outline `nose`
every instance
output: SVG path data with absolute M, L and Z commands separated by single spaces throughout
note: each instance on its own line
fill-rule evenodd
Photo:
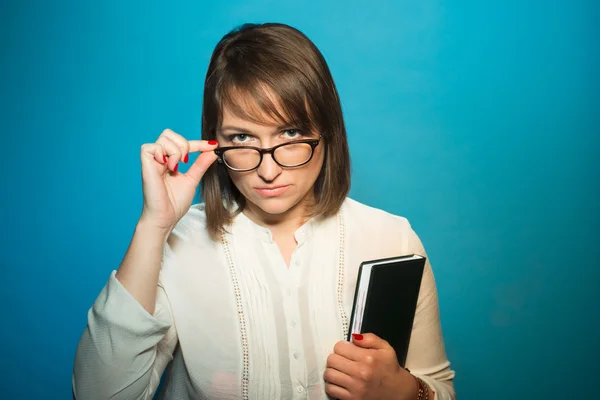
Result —
M 271 154 L 264 154 L 262 161 L 257 170 L 258 175 L 266 182 L 272 182 L 277 176 L 281 174 L 282 169 L 273 159 Z

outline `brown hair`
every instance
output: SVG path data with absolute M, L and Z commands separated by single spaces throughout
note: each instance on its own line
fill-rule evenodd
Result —
M 324 217 L 335 214 L 348 194 L 350 186 L 350 162 L 346 131 L 339 98 L 333 79 L 324 58 L 318 49 L 303 33 L 287 25 L 270 23 L 262 25 L 246 24 L 226 34 L 217 45 L 212 55 L 205 80 L 202 120 L 202 138 L 206 140 L 216 139 L 216 133 L 221 124 L 223 107 L 227 106 L 238 116 L 262 124 L 266 115 L 279 123 L 319 132 L 325 145 L 324 164 L 314 185 L 315 205 L 311 210 L 311 216 Z M 233 217 L 245 207 L 245 199 L 232 182 L 223 164 L 214 163 L 205 174 L 202 180 L 202 193 L 206 208 L 207 228 L 211 237 L 216 238 L 232 221 Z

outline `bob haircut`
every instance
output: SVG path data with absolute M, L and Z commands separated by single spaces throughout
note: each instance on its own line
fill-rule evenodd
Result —
M 339 210 L 350 189 L 350 161 L 346 131 L 339 97 L 331 74 L 324 58 L 315 45 L 302 33 L 296 29 L 282 24 L 267 23 L 263 24 L 246 24 L 227 33 L 217 45 L 212 55 L 205 80 L 202 116 L 202 139 L 214 141 L 222 123 L 223 110 L 225 106 L 238 117 L 261 124 L 270 123 L 295 127 L 310 132 L 319 133 L 325 146 L 324 163 L 313 188 L 315 201 L 309 212 L 309 217 L 325 217 L 333 215 Z M 224 233 L 236 215 L 244 209 L 246 200 L 232 182 L 223 163 L 213 163 L 202 178 L 201 188 L 205 206 L 208 232 L 214 240 Z

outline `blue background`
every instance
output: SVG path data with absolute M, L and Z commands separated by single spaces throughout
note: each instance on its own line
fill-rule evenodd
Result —
M 353 161 L 352 198 L 409 218 L 427 247 L 437 278 L 447 352 L 457 374 L 456 387 L 461 399 L 591 398 L 596 391 L 599 352 L 599 248 L 598 244 L 600 171 L 599 164 L 599 3 L 593 1 L 541 0 L 451 1 L 262 1 L 197 2 L 121 1 L 87 2 L 68 0 L 57 2 L 4 2 L 0 10 L 1 51 L 2 191 L 2 346 L 1 398 L 11 399 L 68 399 L 75 346 L 85 325 L 87 310 L 124 254 L 141 208 L 139 148 L 168 127 L 191 139 L 199 136 L 203 81 L 211 51 L 223 33 L 244 22 L 282 21 L 302 29 L 321 49 L 329 63 L 340 92 L 347 123 Z

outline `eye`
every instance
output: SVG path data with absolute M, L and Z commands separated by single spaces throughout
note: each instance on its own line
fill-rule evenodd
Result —
M 237 134 L 229 135 L 228 138 L 229 141 L 235 144 L 241 144 L 249 142 L 251 138 L 248 134 L 239 133 L 241 134 Z
M 296 129 L 286 129 L 288 130 L 284 130 L 283 133 L 284 138 L 289 139 L 298 139 L 302 134 L 300 130 Z

